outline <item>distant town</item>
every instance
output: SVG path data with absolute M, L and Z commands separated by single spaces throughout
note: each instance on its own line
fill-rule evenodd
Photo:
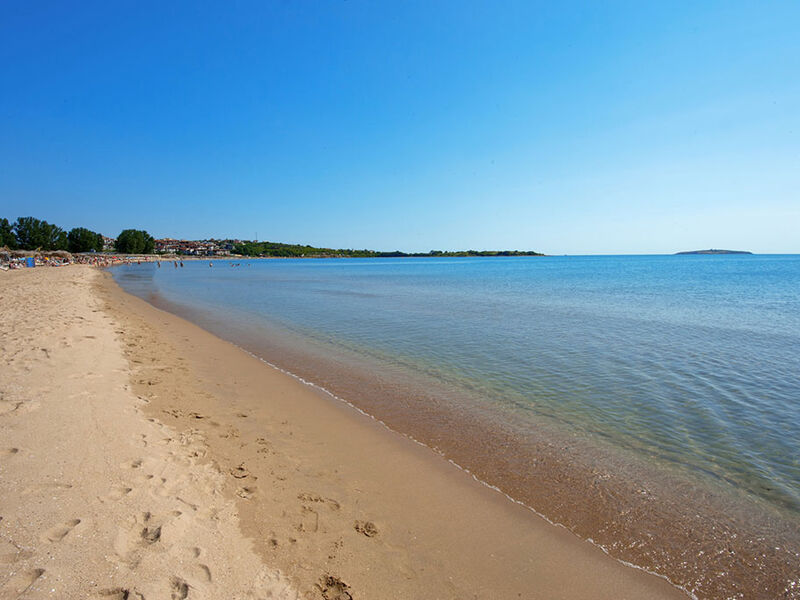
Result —
M 193 256 L 227 256 L 232 255 L 234 246 L 247 243 L 241 240 L 218 240 L 214 239 L 200 240 L 186 240 L 169 238 L 154 239 L 154 245 L 153 254 L 169 254 Z M 102 235 L 102 252 L 116 252 L 116 239 Z
M 154 239 L 154 252 L 158 254 L 169 254 L 199 256 L 228 256 L 232 254 L 235 246 L 245 243 L 241 240 L 218 240 L 214 239 L 202 240 L 182 240 L 170 238 Z M 113 240 L 109 240 L 113 244 Z

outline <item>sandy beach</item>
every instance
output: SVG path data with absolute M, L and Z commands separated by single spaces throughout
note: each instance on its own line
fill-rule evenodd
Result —
M 0 275 L 0 299 L 4 305 L 0 342 L 0 598 L 321 598 L 325 599 L 396 598 L 686 598 L 665 580 L 612 560 L 599 549 L 483 485 L 429 449 L 387 429 L 383 425 L 189 323 L 122 292 L 103 270 L 78 265 L 64 268 L 28 269 Z

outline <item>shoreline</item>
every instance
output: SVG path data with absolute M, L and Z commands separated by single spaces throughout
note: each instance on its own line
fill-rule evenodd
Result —
M 579 438 L 543 436 L 529 443 L 511 430 L 496 430 L 476 412 L 468 418 L 441 407 L 432 410 L 427 396 L 408 402 L 401 395 L 382 400 L 387 386 L 372 384 L 338 364 L 309 364 L 308 355 L 277 343 L 265 347 L 242 342 L 241 332 L 213 324 L 192 309 L 182 310 L 161 300 L 155 305 L 187 318 L 266 363 L 315 386 L 394 431 L 435 452 L 484 485 L 544 519 L 564 527 L 621 562 L 663 577 L 667 575 L 675 586 L 701 598 L 734 597 L 737 593 L 778 596 L 793 579 L 794 565 L 798 565 L 796 526 L 767 507 L 759 507 L 737 496 L 728 497 L 717 485 L 705 486 L 639 460 L 635 464 L 608 448 L 594 447 Z M 480 455 L 501 456 L 503 462 L 476 459 L 475 440 L 479 440 Z M 629 525 L 615 516 L 630 514 Z M 532 456 L 536 469 L 525 468 Z M 681 503 L 669 502 L 679 497 L 688 499 Z
M 663 579 L 629 567 L 605 555 L 601 549 L 577 538 L 564 528 L 553 526 L 527 508 L 510 502 L 505 495 L 477 481 L 472 474 L 456 468 L 432 450 L 386 428 L 348 406 L 321 394 L 287 375 L 265 366 L 263 361 L 195 326 L 123 292 L 108 276 L 104 281 L 105 292 L 113 295 L 115 304 L 150 321 L 158 321 L 161 335 L 168 329 L 170 342 L 182 341 L 177 350 L 181 354 L 180 347 L 196 349 L 194 358 L 185 362 L 193 362 L 196 376 L 208 393 L 210 386 L 227 388 L 231 397 L 247 396 L 269 379 L 270 386 L 289 387 L 296 403 L 301 396 L 305 405 L 303 424 L 305 430 L 313 430 L 318 437 L 327 437 L 331 419 L 348 432 L 342 439 L 341 434 L 333 435 L 338 445 L 349 446 L 347 457 L 341 456 L 329 471 L 354 470 L 351 478 L 364 484 L 362 472 L 368 465 L 372 480 L 378 481 L 369 497 L 387 496 L 387 487 L 392 490 L 392 496 L 405 498 L 400 504 L 395 500 L 373 504 L 376 514 L 387 510 L 386 503 L 395 512 L 391 518 L 358 518 L 358 514 L 352 514 L 352 522 L 344 524 L 345 533 L 355 534 L 357 540 L 375 542 L 392 534 L 383 532 L 388 527 L 393 531 L 392 522 L 401 521 L 406 524 L 420 520 L 408 506 L 413 505 L 418 512 L 426 516 L 425 527 L 410 529 L 417 534 L 407 537 L 402 535 L 396 540 L 386 539 L 392 548 L 391 557 L 404 556 L 404 561 L 415 572 L 430 571 L 436 557 L 446 556 L 452 549 L 472 546 L 486 548 L 492 542 L 507 555 L 508 539 L 519 535 L 520 527 L 531 530 L 517 544 L 522 546 L 517 554 L 505 557 L 503 565 L 495 565 L 487 571 L 485 563 L 490 551 L 471 552 L 460 560 L 440 565 L 437 581 L 459 574 L 465 578 L 475 578 L 468 588 L 488 590 L 481 597 L 531 597 L 531 589 L 550 589 L 548 593 L 540 592 L 542 598 L 562 593 L 565 585 L 573 589 L 585 576 L 586 566 L 575 570 L 575 557 L 600 565 L 591 569 L 617 572 L 602 584 L 595 578 L 588 582 L 583 596 L 606 597 L 620 597 L 620 590 L 629 585 L 622 580 L 632 579 L 639 585 L 645 582 L 646 592 L 638 591 L 649 597 L 686 597 Z M 244 529 L 255 536 L 257 549 L 268 559 L 281 555 L 275 548 L 298 545 L 300 537 L 291 532 L 305 533 L 309 526 L 301 519 L 283 530 L 284 539 L 273 530 L 281 528 L 275 523 L 269 532 L 258 525 L 263 519 L 256 518 L 261 492 L 246 485 L 232 492 L 249 497 L 238 500 Z M 419 485 L 420 468 L 428 474 L 427 483 L 439 495 L 451 499 L 439 508 L 442 515 L 452 513 L 454 505 L 465 505 L 464 494 L 468 492 L 470 508 L 462 510 L 464 521 L 486 520 L 491 528 L 504 530 L 503 535 L 485 533 L 480 538 L 470 537 L 469 532 L 445 530 L 439 518 L 432 518 L 431 509 L 415 494 L 409 495 L 408 485 Z M 387 460 L 392 463 L 413 463 L 408 480 L 400 486 L 378 464 L 360 464 L 365 449 L 387 445 L 392 449 Z M 239 453 L 229 446 L 216 453 L 212 446 L 211 451 L 214 455 L 231 454 L 228 470 L 236 470 L 242 464 L 248 473 L 242 480 L 254 475 L 258 482 L 276 475 L 272 471 L 260 470 L 240 458 L 252 458 L 252 454 Z M 364 564 L 364 556 L 355 563 L 345 560 L 346 569 L 356 569 L 340 580 L 349 581 L 353 590 L 368 589 L 370 596 L 381 596 L 382 592 L 374 576 L 368 578 L 354 566 Z M 339 505 L 336 514 L 346 505 L 365 503 L 363 496 L 346 501 L 342 498 L 353 497 L 354 491 L 340 481 L 333 493 L 312 492 L 310 497 L 331 498 Z M 151 415 L 171 414 L 179 422 L 186 418 L 186 408 L 162 405 L 164 399 L 152 398 L 146 409 Z M 567 577 L 543 573 L 530 563 L 532 555 L 551 564 L 555 555 L 564 560 L 560 568 L 571 575 Z M 248 380 L 251 386 L 220 381 L 230 378 L 231 363 L 219 372 L 220 356 L 232 359 L 237 365 L 244 362 L 248 366 L 237 370 L 237 379 Z M 256 421 L 263 424 L 277 419 L 261 411 L 268 411 L 261 401 L 251 395 L 245 413 L 261 412 Z M 212 400 L 204 407 L 203 419 L 189 417 L 195 426 L 221 422 L 220 418 L 205 414 L 219 408 Z M 435 594 L 429 594 L 431 581 L 422 586 L 410 589 L 408 593 L 420 597 L 448 597 L 447 587 Z M 425 537 L 433 556 L 423 557 L 411 551 L 418 537 Z M 378 532 L 375 536 L 358 535 L 357 521 L 371 522 Z M 139 393 L 152 393 L 155 387 L 149 382 L 134 388 Z M 325 413 L 324 422 L 309 419 L 308 411 Z M 334 551 L 320 558 L 325 562 L 338 560 Z M 242 424 L 235 420 L 236 440 L 242 436 Z M 546 559 L 541 546 L 543 538 L 554 546 L 545 550 Z M 315 464 L 328 462 L 331 457 L 317 456 Z M 388 571 L 384 577 L 377 577 L 386 583 L 393 578 Z M 309 450 L 305 446 L 302 453 L 294 448 L 293 456 L 303 455 Z M 275 443 L 261 436 L 265 446 L 272 447 Z M 453 488 L 439 489 L 443 479 Z M 316 505 L 306 505 L 300 511 L 311 511 Z M 487 579 L 496 581 L 489 593 Z M 531 545 L 531 535 L 536 535 L 537 543 Z M 467 572 L 463 572 L 467 564 L 473 565 Z M 416 585 L 413 577 L 409 577 L 410 585 Z M 603 585 L 608 586 L 608 592 L 602 592 Z M 527 578 L 519 574 L 529 571 Z M 279 561 L 283 568 L 292 569 Z M 289 437 L 300 433 L 294 430 Z M 295 498 L 307 492 L 298 492 Z M 270 450 L 260 453 L 270 455 Z M 429 539 L 433 530 L 437 533 Z M 565 546 L 573 548 L 565 552 Z M 255 445 L 260 445 L 256 436 Z

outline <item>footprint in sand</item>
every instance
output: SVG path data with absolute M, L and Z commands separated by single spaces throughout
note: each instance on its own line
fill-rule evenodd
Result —
M 260 454 L 265 454 L 274 453 L 272 445 L 269 441 L 262 437 L 261 437 L 256 440 L 258 446 L 257 452 Z
M 157 543 L 161 539 L 162 531 L 162 526 L 154 521 L 150 512 L 144 512 L 137 518 L 132 518 L 125 524 L 118 529 L 113 545 L 114 550 L 121 560 L 129 564 L 136 564 L 138 561 L 135 554 L 138 549 Z
M 72 519 L 56 526 L 50 529 L 43 535 L 43 539 L 52 542 L 59 542 L 65 538 L 81 521 L 80 519 Z
M 243 462 L 241 464 L 234 468 L 230 470 L 231 475 L 235 478 L 240 479 L 246 478 L 250 476 L 249 472 Z
M 197 576 L 197 578 L 208 583 L 212 583 L 212 576 L 210 568 L 206 564 L 199 563 L 193 567 L 193 570 Z
M 224 439 L 237 438 L 241 435 L 238 429 L 234 427 L 228 427 L 224 433 L 219 433 L 219 437 Z
M 31 588 L 36 581 L 45 573 L 44 569 L 36 568 L 38 569 L 29 570 L 17 573 L 8 580 L 3 588 L 0 596 L 3 600 L 8 599 L 14 599 L 18 598 Z
M 160 540 L 162 528 L 159 526 L 155 527 L 145 527 L 140 534 L 143 541 L 148 544 L 152 544 Z
M 350 591 L 350 586 L 337 577 L 330 575 L 325 575 L 320 580 L 316 587 L 319 589 L 324 600 L 352 600 L 352 595 Z
M 319 504 L 327 505 L 330 510 L 336 511 L 340 509 L 340 504 L 335 500 L 323 497 L 314 493 L 301 493 L 296 497 L 304 504 L 301 504 L 301 521 L 295 525 L 295 529 L 301 533 L 315 533 L 319 531 L 321 523 L 320 514 L 314 505 Z
M 132 491 L 132 488 L 126 486 L 121 484 L 117 484 L 112 487 L 107 497 L 112 500 L 119 500 L 121 499 Z
M 151 491 L 155 496 L 162 497 L 167 497 L 171 495 L 173 490 L 167 485 L 168 481 L 165 477 L 161 477 L 156 479 L 150 483 Z
M 252 499 L 257 493 L 257 488 L 252 486 L 245 486 L 238 489 L 236 495 L 244 499 Z
M 358 532 L 362 534 L 367 537 L 374 537 L 379 533 L 378 529 L 373 522 L 369 521 L 363 521 L 357 520 L 354 525 L 354 529 Z
M 171 598 L 173 600 L 184 600 L 188 597 L 189 591 L 189 585 L 182 579 L 178 577 L 173 577 L 171 580 L 171 591 L 172 589 Z
M 111 588 L 109 589 L 102 590 L 97 593 L 97 597 L 112 600 L 145 600 L 145 597 L 140 593 L 135 590 L 131 590 L 126 588 Z
M 26 560 L 32 557 L 34 553 L 23 550 L 20 546 L 10 540 L 0 538 L 0 565 L 12 564 L 22 560 Z M 0 516 L 0 521 L 3 519 Z
M 11 414 L 18 410 L 24 403 L 21 401 L 15 401 L 17 402 L 9 401 L 2 401 L 0 404 L 0 416 L 5 415 Z
M 326 498 L 314 493 L 309 493 L 307 492 L 298 494 L 297 498 L 303 502 L 307 503 L 311 502 L 316 503 L 323 503 L 327 505 L 330 509 L 335 510 L 340 510 L 340 503 L 334 499 Z

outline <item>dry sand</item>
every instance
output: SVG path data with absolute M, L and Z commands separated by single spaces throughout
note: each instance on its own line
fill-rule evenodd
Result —
M 26 270 L 0 275 L 0 359 L 0 600 L 18 598 L 339 598 L 459 598 L 634 599 L 687 597 L 663 580 L 619 563 L 597 549 L 479 483 L 440 456 L 189 323 L 122 292 L 105 273 L 89 267 Z
M 286 578 L 265 566 L 239 528 L 235 501 L 223 493 L 226 477 L 210 462 L 192 455 L 203 451 L 192 436 L 148 419 L 140 409 L 145 402 L 130 389 L 134 371 L 122 351 L 126 336 L 108 313 L 94 286 L 104 274 L 89 267 L 27 269 L 0 277 L 0 302 L 3 308 L 0 333 L 0 598 L 71 598 L 146 599 L 197 597 L 218 598 L 293 598 L 297 595 Z

